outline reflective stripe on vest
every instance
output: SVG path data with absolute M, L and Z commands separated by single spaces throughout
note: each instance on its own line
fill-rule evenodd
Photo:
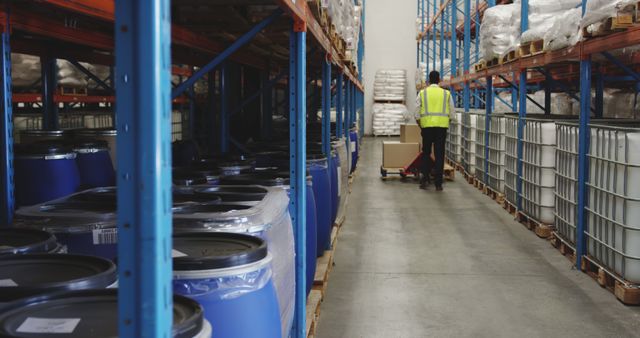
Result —
M 435 86 L 431 86 L 420 92 L 422 104 L 420 116 L 420 124 L 421 128 L 429 128 L 434 127 L 449 128 L 449 121 L 451 108 L 450 105 L 450 95 L 449 91 L 443 89 Z

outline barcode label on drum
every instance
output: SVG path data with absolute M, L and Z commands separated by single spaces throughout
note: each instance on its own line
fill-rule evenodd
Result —
M 11 279 L 0 279 L 0 287 L 14 287 L 19 285 L 14 281 Z
M 80 318 L 45 318 L 29 317 L 18 327 L 17 332 L 22 333 L 41 333 L 64 334 L 69 334 L 73 332 L 81 320 Z
M 352 141 L 351 144 L 351 153 L 355 153 L 357 148 L 356 142 L 354 141 Z
M 93 230 L 93 243 L 94 245 L 99 244 L 117 244 L 117 229 L 101 229 L 99 230 Z

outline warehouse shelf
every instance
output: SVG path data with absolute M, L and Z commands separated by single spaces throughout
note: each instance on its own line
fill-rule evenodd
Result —
M 169 150 L 171 141 L 170 102 L 189 106 L 189 114 L 193 117 L 196 101 L 214 102 L 220 121 L 215 130 L 220 152 L 228 152 L 232 146 L 241 146 L 230 134 L 230 116 L 247 105 L 286 83 L 284 106 L 288 102 L 291 166 L 291 208 L 296 240 L 296 309 L 292 338 L 306 337 L 304 277 L 305 200 L 306 168 L 307 77 L 314 73 L 321 77 L 323 140 L 325 154 L 330 151 L 330 121 L 332 100 L 337 108 L 337 135 L 347 136 L 358 115 L 363 122 L 364 90 L 359 72 L 362 66 L 363 42 L 355 59 L 348 60 L 310 11 L 306 1 L 268 0 L 237 3 L 229 0 L 187 1 L 151 0 L 115 2 L 111 0 L 42 0 L 30 2 L 10 2 L 0 7 L 1 49 L 0 70 L 3 118 L 0 124 L 2 154 L 0 158 L 0 215 L 3 224 L 10 224 L 14 213 L 12 116 L 15 103 L 33 103 L 42 107 L 45 129 L 56 125 L 58 104 L 116 104 L 115 124 L 118 130 L 118 165 L 119 299 L 120 335 L 124 337 L 169 337 L 171 330 L 171 307 L 166 300 L 171 292 L 171 215 L 167 203 L 171 194 Z M 59 59 L 118 67 L 108 80 L 96 79 L 102 90 L 86 95 L 62 95 L 55 89 L 55 67 L 43 67 L 42 92 L 12 93 L 11 72 L 11 52 L 40 56 L 45 62 Z M 261 74 L 256 93 L 238 98 L 228 96 L 229 62 L 250 67 Z M 194 92 L 194 83 L 204 78 L 208 79 L 208 95 L 204 98 Z M 170 87 L 171 73 L 187 80 Z M 272 118 L 272 102 L 265 110 L 263 118 Z M 163 149 L 156 153 L 147 149 Z M 263 121 L 263 129 L 270 124 Z
M 439 70 L 444 76 L 441 85 L 450 88 L 459 106 L 467 113 L 473 108 L 484 109 L 488 117 L 492 114 L 498 91 L 511 91 L 511 102 L 502 102 L 518 113 L 518 140 L 517 145 L 518 163 L 522 158 L 524 120 L 527 115 L 527 102 L 531 101 L 544 109 L 546 114 L 550 114 L 551 92 L 567 93 L 580 103 L 578 169 L 578 196 L 576 265 L 579 269 L 586 254 L 585 226 L 588 171 L 589 135 L 589 124 L 592 117 L 600 118 L 603 114 L 603 94 L 605 86 L 616 88 L 636 88 L 640 77 L 640 59 L 637 53 L 615 57 L 610 52 L 640 45 L 640 27 L 635 25 L 618 32 L 612 32 L 604 36 L 584 39 L 573 46 L 553 51 L 544 51 L 536 55 L 518 56 L 488 67 L 481 65 L 480 69 L 473 69 L 474 59 L 478 60 L 479 29 L 475 29 L 476 23 L 481 24 L 483 13 L 487 9 L 508 1 L 475 1 L 476 10 L 472 10 L 473 0 L 460 1 L 418 0 L 418 8 L 423 30 L 417 36 L 419 61 L 427 62 L 427 73 L 431 70 Z M 521 32 L 529 29 L 529 0 L 521 0 Z M 537 103 L 528 95 L 528 91 L 536 88 L 545 90 L 545 102 Z M 519 165 L 517 191 L 520 196 L 522 187 L 522 164 Z M 441 63 L 444 58 L 451 58 L 451 67 L 447 70 Z M 522 210 L 522 202 L 519 196 L 515 208 Z M 587 5 L 587 0 L 582 0 L 583 16 Z M 458 23 L 458 13 L 462 16 L 462 28 Z M 595 99 L 592 105 L 592 88 L 595 94 Z

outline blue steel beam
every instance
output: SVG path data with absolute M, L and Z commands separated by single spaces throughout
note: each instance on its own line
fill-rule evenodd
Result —
M 470 0 L 464 0 L 464 42 L 463 46 L 464 50 L 464 54 L 463 66 L 464 74 L 468 74 L 470 69 L 470 21 L 471 17 L 470 13 L 471 11 Z M 465 81 L 464 86 L 464 91 L 463 102 L 464 110 L 467 114 L 470 110 L 470 83 L 467 81 Z
M 306 33 L 294 24 L 290 33 L 290 66 L 289 79 L 290 103 L 289 107 L 290 141 L 290 200 L 295 239 L 295 263 L 296 267 L 295 306 L 294 322 L 291 334 L 291 338 L 306 338 L 306 261 L 306 239 L 306 222 L 305 218 L 306 206 L 306 103 Z
M 485 121 L 485 146 L 484 157 L 485 161 L 484 166 L 484 181 L 487 185 L 489 181 L 489 143 L 490 135 L 489 131 L 491 126 L 491 120 L 492 108 L 491 104 L 485 104 L 485 110 L 486 114 Z M 486 101 L 488 102 L 492 102 L 493 90 L 493 78 L 490 76 L 486 78 L 486 90 L 487 94 Z
M 576 268 L 581 269 L 581 264 L 583 257 L 586 253 L 586 240 L 585 231 L 588 230 L 586 225 L 587 219 L 587 214 L 586 210 L 587 204 L 587 183 L 589 172 L 589 159 L 588 159 L 590 139 L 590 134 L 589 125 L 590 119 L 592 68 L 592 61 L 590 55 L 581 59 L 580 70 L 580 84 L 581 104 L 579 124 L 578 175 L 578 192 L 576 228 Z M 587 0 L 583 0 L 582 16 L 584 16 L 586 9 Z
M 457 44 L 457 30 L 454 28 L 457 24 L 457 1 L 451 1 L 451 20 L 453 29 L 451 29 L 451 78 L 455 78 L 457 74 L 457 61 L 458 63 L 457 57 L 458 53 Z M 456 99 L 457 94 L 453 87 L 450 87 L 451 91 L 454 102 L 457 102 L 457 97 Z
M 224 51 L 207 64 L 198 70 L 198 71 L 172 91 L 172 99 L 176 99 L 180 95 L 196 82 L 219 65 L 229 57 L 250 41 L 261 31 L 281 16 L 283 12 L 282 9 L 278 8 L 269 16 L 259 23 L 253 28 L 238 39 Z
M 115 47 L 116 53 L 116 106 L 118 117 L 118 188 L 117 192 L 118 210 L 118 296 L 119 336 L 124 337 L 170 337 L 172 333 L 172 264 L 171 249 L 172 245 L 171 138 L 171 110 L 170 87 L 171 64 L 170 45 L 170 15 L 169 0 L 116 1 Z
M 10 226 L 12 224 L 15 204 L 14 193 L 14 184 L 13 177 L 14 173 L 13 160 L 13 126 L 11 64 L 10 35 L 8 27 L 9 18 L 7 18 L 7 25 L 5 25 L 5 32 L 1 32 L 0 51 L 0 89 L 0 101 L 2 112 L 2 119 L 0 119 L 0 149 L 2 149 L 0 155 L 0 227 Z
M 344 89 L 343 91 L 344 76 L 342 72 L 340 71 L 337 76 L 336 87 L 336 135 L 339 139 L 343 133 L 343 99 Z M 424 1 L 426 0 L 421 0 Z

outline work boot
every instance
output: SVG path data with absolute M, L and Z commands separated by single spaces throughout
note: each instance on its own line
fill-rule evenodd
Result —
M 420 181 L 420 189 L 426 190 L 429 184 L 430 184 L 429 180 L 425 177 L 423 176 Z
M 443 191 L 443 187 L 441 186 L 437 186 L 436 189 L 436 191 L 441 192 Z

